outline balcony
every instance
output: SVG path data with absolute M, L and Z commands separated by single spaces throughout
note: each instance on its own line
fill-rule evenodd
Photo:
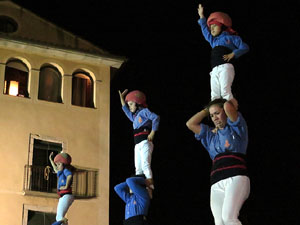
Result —
M 48 165 L 47 167 L 30 165 L 25 165 L 24 172 L 24 181 L 23 190 L 26 195 L 30 195 L 46 197 L 54 198 L 58 197 L 57 192 L 57 178 L 56 174 L 52 172 L 52 170 Z M 98 171 L 95 169 L 81 169 L 76 167 L 76 170 L 73 175 L 72 190 L 74 196 L 78 199 L 84 199 L 97 197 L 97 187 Z

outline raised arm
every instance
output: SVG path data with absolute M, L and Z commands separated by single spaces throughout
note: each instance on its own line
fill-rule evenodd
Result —
M 123 106 L 126 104 L 125 99 L 125 97 L 128 91 L 128 89 L 126 89 L 121 93 L 120 89 L 118 92 L 119 92 L 119 94 L 122 107 Z
M 213 42 L 214 38 L 211 34 L 208 26 L 207 25 L 207 21 L 204 15 L 204 9 L 201 4 L 199 4 L 198 9 L 198 14 L 200 18 L 199 20 L 198 18 L 198 23 L 201 27 L 201 30 L 204 37 L 206 41 L 208 41 L 212 48 L 213 45 Z
M 232 102 L 231 100 L 224 103 L 224 110 L 227 116 L 230 120 L 230 121 L 235 122 L 238 118 L 238 114 L 237 107 L 233 104 L 237 104 L 234 102 Z
M 201 17 L 199 18 L 204 18 L 204 8 L 200 3 L 198 6 L 198 15 Z
M 58 171 L 57 167 L 52 158 L 53 154 L 53 152 L 51 152 L 49 156 L 49 160 L 52 166 L 55 173 L 59 172 Z
M 128 91 L 128 89 L 125 89 L 122 93 L 120 90 L 118 91 L 119 93 L 121 105 L 122 105 L 122 109 L 127 117 L 128 117 L 130 121 L 133 121 L 134 119 L 133 115 L 130 111 L 125 101 L 125 97 Z
M 118 196 L 126 203 L 127 198 L 129 198 L 129 190 L 128 186 L 126 182 L 122 182 L 124 183 L 121 183 L 115 186 L 114 189 Z
M 140 177 L 131 177 L 126 179 L 126 182 L 128 186 L 132 191 L 132 193 L 133 193 L 137 196 L 144 199 L 148 199 L 149 197 L 149 196 L 148 192 L 146 188 L 145 179 Z
M 209 112 L 207 108 L 206 108 L 201 111 L 197 113 L 189 119 L 186 123 L 186 125 L 188 128 L 189 129 L 196 134 L 199 134 L 201 130 L 201 126 L 200 124 L 204 118 L 208 116 L 209 114 Z

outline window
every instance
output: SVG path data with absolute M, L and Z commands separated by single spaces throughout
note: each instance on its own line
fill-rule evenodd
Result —
M 25 97 L 29 97 L 28 88 L 28 69 L 26 65 L 22 62 L 19 60 L 11 60 L 6 64 L 5 73 L 4 90 L 4 94 L 15 96 Z
M 18 27 L 18 25 L 15 20 L 10 17 L 4 16 L 0 16 L 0 33 L 12 33 L 16 31 L 17 31 Z
M 53 170 L 50 162 L 49 161 L 49 156 L 51 152 L 54 152 L 53 158 L 60 152 L 66 149 L 66 144 L 63 142 L 54 138 L 46 137 L 42 137 L 38 135 L 31 134 L 30 140 L 29 161 L 28 165 L 25 165 L 25 170 L 24 185 L 23 189 L 25 194 L 38 196 L 57 197 L 57 174 L 53 173 Z M 97 192 L 98 170 L 89 168 L 80 168 L 76 166 L 73 176 L 73 180 L 72 187 L 73 195 L 77 198 L 93 198 L 97 196 Z
M 22 225 L 52 225 L 56 220 L 56 207 L 46 206 L 39 205 L 35 204 L 36 205 L 30 205 L 24 204 L 23 207 L 23 220 Z
M 52 142 L 50 138 L 41 139 L 36 135 L 32 135 L 30 140 L 30 144 L 29 161 L 28 165 L 25 165 L 25 174 L 24 191 L 34 191 L 50 193 L 56 193 L 57 187 L 57 177 L 52 168 L 49 160 L 49 156 L 52 151 L 54 153 L 53 157 L 63 150 L 63 142 L 52 139 L 54 140 Z
M 74 105 L 93 108 L 94 107 L 93 100 L 93 81 L 88 73 L 80 71 L 72 75 L 72 104 Z
M 48 101 L 61 103 L 62 102 L 61 95 L 61 89 L 62 77 L 58 70 L 55 67 L 51 66 L 46 66 L 41 68 L 40 72 L 39 81 L 39 86 L 38 99 Z
M 56 174 L 52 173 L 52 169 L 48 167 L 47 166 L 51 165 L 49 161 L 49 156 L 51 152 L 54 152 L 54 158 L 61 150 L 62 152 L 62 144 L 60 143 L 55 143 L 42 140 L 35 139 L 34 141 L 33 148 L 33 158 L 31 170 L 32 174 L 31 179 L 31 189 L 36 191 L 49 192 L 54 192 L 56 191 L 57 179 Z
M 27 225 L 50 225 L 56 221 L 56 214 L 52 213 L 43 212 L 28 210 L 28 212 Z

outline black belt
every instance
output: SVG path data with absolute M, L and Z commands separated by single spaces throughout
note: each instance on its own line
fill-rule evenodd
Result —
M 146 225 L 147 223 L 147 221 L 146 216 L 142 215 L 137 215 L 139 216 L 134 216 L 129 218 L 125 220 L 124 220 L 123 224 L 126 225 Z

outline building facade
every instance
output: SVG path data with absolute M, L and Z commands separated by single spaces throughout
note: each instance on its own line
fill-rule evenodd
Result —
M 1 133 L 0 140 L 2 144 L 0 162 L 0 225 L 46 225 L 54 223 L 58 198 L 56 191 L 56 175 L 52 172 L 48 158 L 51 152 L 57 153 L 61 151 L 69 153 L 72 157 L 72 164 L 77 168 L 73 182 L 73 192 L 76 198 L 67 215 L 70 225 L 84 225 L 88 219 L 88 225 L 109 225 L 109 155 L 110 87 L 111 71 L 120 67 L 124 59 L 111 55 L 88 42 L 48 22 L 31 12 L 10 1 L 0 1 L 0 129 Z

